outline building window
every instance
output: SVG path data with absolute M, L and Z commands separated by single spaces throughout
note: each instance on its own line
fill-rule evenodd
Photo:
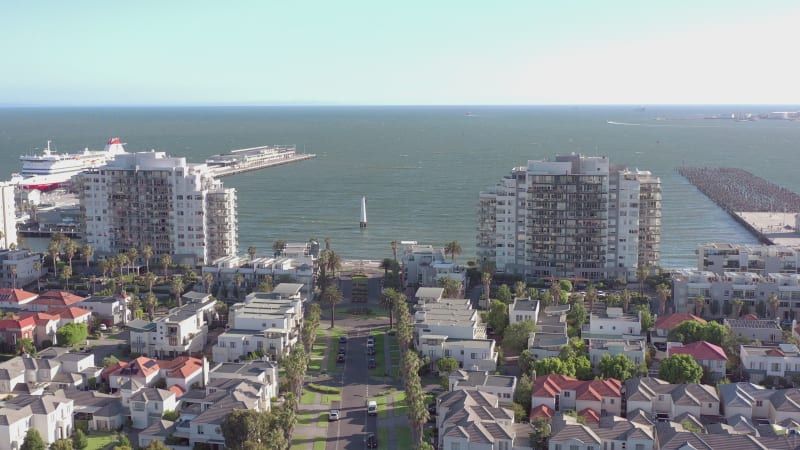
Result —
M 563 395 L 565 398 L 569 398 L 570 396 L 570 392 L 568 391 L 564 391 Z
M 756 407 L 762 407 L 763 405 L 763 401 L 761 400 L 756 400 Z
M 204 425 L 198 425 L 197 429 L 197 433 L 202 435 L 203 433 L 204 435 L 203 426 Z

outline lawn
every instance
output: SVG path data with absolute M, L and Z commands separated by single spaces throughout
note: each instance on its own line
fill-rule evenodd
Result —
M 314 411 L 299 411 L 297 415 L 297 423 L 300 425 L 309 425 L 312 423 L 315 414 Z
M 327 359 L 327 373 L 331 374 L 337 371 L 337 364 L 336 360 L 339 348 L 339 344 L 338 339 L 340 335 L 336 334 L 329 339 L 328 344 L 329 349 Z
M 395 394 L 393 401 L 393 406 L 392 410 L 394 416 L 406 416 L 407 412 L 406 393 L 401 391 Z
M 379 427 L 377 434 L 378 444 L 378 450 L 387 450 L 388 448 L 389 433 L 387 427 Z M 399 446 L 395 448 L 400 448 Z M 411 447 L 406 447 L 409 448 Z
M 320 427 L 327 428 L 329 424 L 329 412 L 325 411 L 324 410 L 321 414 L 320 412 L 316 425 Z
M 291 450 L 303 450 L 307 449 L 306 444 L 312 438 L 304 436 L 295 435 L 292 440 Z
M 342 398 L 341 394 L 323 394 L 322 397 L 322 404 L 326 405 L 330 405 L 332 401 L 336 401 L 341 402 Z
M 372 398 L 377 402 L 378 412 L 378 418 L 385 418 L 389 416 L 390 409 L 388 404 L 387 397 L 382 396 Z
M 325 450 L 326 446 L 326 437 L 316 437 L 314 440 L 313 446 L 313 450 Z
M 396 443 L 396 448 L 401 449 L 405 449 L 412 448 L 412 444 L 411 429 L 408 427 L 399 427 L 395 429 Z
M 101 450 L 105 448 L 111 444 L 117 444 L 118 442 L 114 433 L 109 433 L 93 432 L 87 435 L 88 441 L 88 445 L 84 450 Z
M 324 353 L 326 346 L 327 337 L 322 337 L 322 339 L 316 340 L 311 353 L 308 368 L 309 371 L 314 371 L 318 372 L 321 370 L 322 362 L 324 358 Z
M 316 393 L 308 390 L 307 389 L 303 389 L 301 396 L 300 402 L 301 404 L 305 404 L 307 405 L 316 403 Z

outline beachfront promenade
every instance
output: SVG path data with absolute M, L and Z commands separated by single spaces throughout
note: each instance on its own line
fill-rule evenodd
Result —
M 735 168 L 704 168 L 680 167 L 677 171 L 708 197 L 727 212 L 764 243 L 782 245 L 800 245 L 800 236 L 796 228 L 796 214 L 800 212 L 800 195 L 741 169 Z

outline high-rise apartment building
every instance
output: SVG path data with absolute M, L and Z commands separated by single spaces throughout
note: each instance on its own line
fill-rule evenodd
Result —
M 515 168 L 492 189 L 481 193 L 479 198 L 478 263 L 493 263 L 498 271 L 522 274 L 532 278 L 556 277 L 593 280 L 615 278 L 633 279 L 639 265 L 656 266 L 659 261 L 661 196 L 660 179 L 647 172 L 611 165 L 607 157 L 585 156 L 573 154 L 557 156 L 553 161 L 529 161 L 527 166 Z
M 15 204 L 15 185 L 8 183 L 0 182 L 0 249 L 6 249 L 17 245 L 16 217 Z
M 175 262 L 208 263 L 218 258 L 237 254 L 236 189 L 222 187 L 222 182 L 214 178 L 205 164 L 188 164 L 185 158 L 169 157 L 163 152 L 152 151 L 119 155 L 106 165 L 78 175 L 78 183 L 82 186 L 80 200 L 83 212 L 85 241 L 93 246 L 98 256 L 116 254 L 134 247 L 140 249 L 145 245 L 151 246 L 155 255 L 170 254 Z

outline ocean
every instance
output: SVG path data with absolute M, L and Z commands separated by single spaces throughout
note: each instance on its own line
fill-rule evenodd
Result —
M 796 168 L 800 123 L 772 120 L 748 122 L 702 119 L 703 115 L 783 110 L 787 107 L 678 106 L 637 108 L 629 107 L 387 107 L 281 107 L 58 108 L 0 108 L 0 180 L 20 170 L 19 155 L 43 148 L 49 138 L 57 150 L 75 152 L 87 147 L 100 150 L 109 137 L 120 136 L 129 151 L 159 150 L 200 163 L 210 155 L 235 149 L 270 144 L 296 144 L 299 152 L 317 153 L 316 159 L 224 178 L 224 185 L 238 189 L 239 243 L 243 253 L 250 245 L 267 254 L 276 239 L 298 242 L 329 237 L 336 252 L 351 259 L 380 259 L 391 256 L 391 240 L 411 240 L 439 246 L 456 239 L 464 249 L 459 261 L 475 259 L 478 194 L 530 159 L 542 159 L 569 152 L 609 156 L 612 162 L 650 171 L 661 177 L 663 190 L 661 264 L 667 268 L 696 267 L 696 245 L 709 242 L 757 243 L 756 239 L 674 171 L 680 165 L 741 167 L 794 191 L 800 191 Z M 359 229 L 360 196 L 367 196 L 368 228 Z

